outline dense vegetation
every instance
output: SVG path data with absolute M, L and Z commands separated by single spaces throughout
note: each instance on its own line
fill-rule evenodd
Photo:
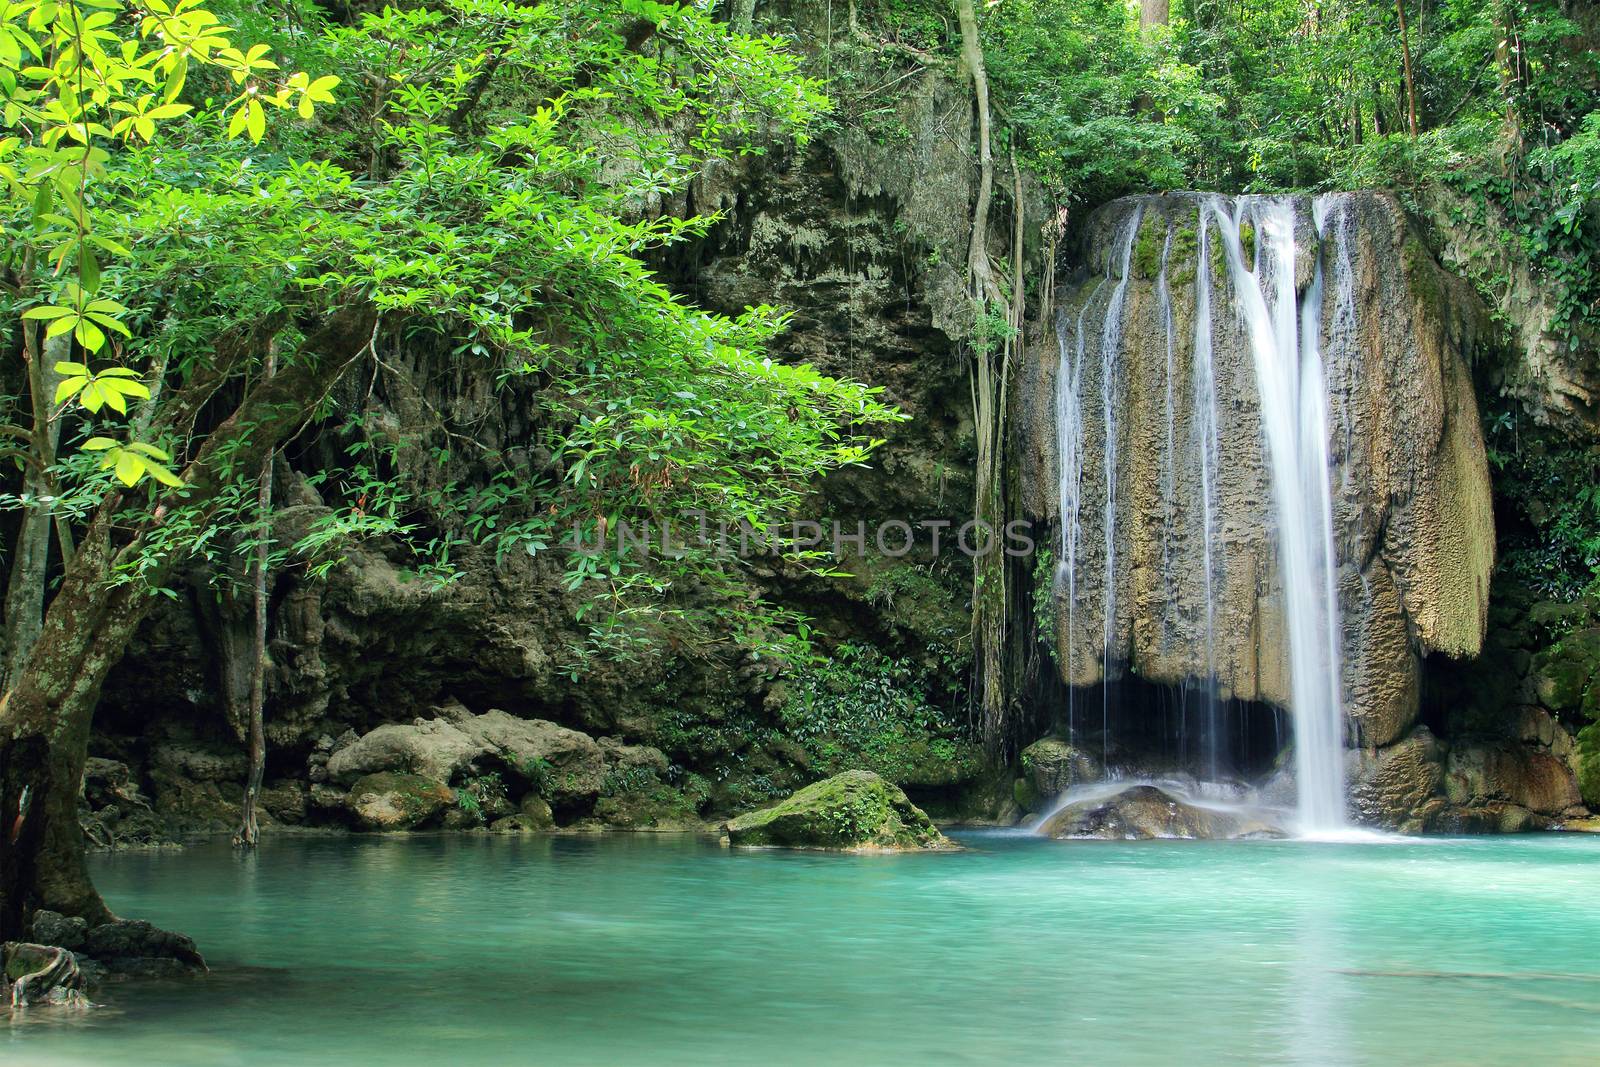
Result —
M 333 17 L 310 3 L 270 14 L 248 7 L 43 1 L 9 5 L 0 16 L 0 80 L 9 135 L 0 142 L 7 242 L 2 314 L 11 331 L 7 418 L 20 483 L 7 500 L 18 511 L 8 588 L 0 794 L 19 827 L 7 838 L 0 929 L 13 930 L 27 893 L 75 913 L 104 913 L 81 873 L 75 811 L 88 725 L 100 684 L 152 603 L 187 560 L 253 555 L 259 662 L 269 565 L 297 556 L 313 569 L 346 538 L 385 535 L 411 543 L 419 576 L 449 582 L 452 551 L 471 541 L 527 555 L 619 523 L 697 511 L 718 522 L 764 527 L 789 513 L 818 473 L 866 458 L 869 428 L 897 417 L 863 388 L 764 357 L 782 313 L 759 307 L 735 319 L 700 312 L 672 296 L 642 264 L 650 250 L 700 232 L 708 221 L 664 209 L 706 161 L 761 151 L 769 137 L 800 137 L 826 101 L 777 40 L 737 35 L 696 7 L 635 2 L 528 6 L 473 0 Z M 358 366 L 372 381 L 398 354 L 429 346 L 535 408 L 537 452 L 472 457 L 491 472 L 486 485 L 409 485 L 393 476 L 395 451 L 416 443 L 424 427 L 371 427 L 330 399 L 330 387 Z M 585 590 L 593 643 L 604 649 L 662 637 L 767 648 L 798 631 L 738 582 L 734 564 L 708 548 L 647 560 L 570 552 L 568 585 Z M 349 462 L 322 473 L 325 491 L 341 505 L 295 545 L 267 545 L 274 452 L 287 438 L 330 433 Z M 252 692 L 254 782 L 260 782 L 260 662 Z M 452 447 L 482 451 L 468 435 L 452 434 Z
M 988 198 L 1007 199 L 1030 171 L 1066 215 L 1123 193 L 1185 187 L 1252 192 L 1388 184 L 1433 217 L 1446 187 L 1455 223 L 1495 234 L 1532 267 L 1558 307 L 1550 325 L 1570 359 L 1591 359 L 1600 324 L 1600 72 L 1593 15 L 1564 0 L 1257 0 L 1245 3 L 1096 0 L 857 0 L 839 5 L 839 34 L 803 57 L 782 38 L 752 35 L 752 13 L 782 21 L 796 5 L 625 0 L 524 4 L 487 0 L 365 5 L 23 0 L 0 7 L 0 169 L 6 242 L 0 308 L 11 356 L 0 375 L 7 584 L 0 647 L 0 812 L 25 816 L 0 844 L 0 935 L 16 927 L 25 896 L 82 914 L 104 910 L 81 875 L 75 801 L 97 690 L 143 617 L 195 562 L 255 611 L 258 662 L 249 711 L 258 786 L 267 574 L 281 567 L 322 575 L 356 538 L 398 544 L 411 579 L 449 585 L 465 552 L 559 557 L 585 638 L 566 650 L 574 679 L 604 656 L 784 657 L 794 668 L 781 726 L 818 772 L 862 753 L 886 774 L 973 758 L 964 736 L 923 698 L 966 686 L 910 674 L 869 649 L 847 646 L 831 665 L 813 661 L 805 617 L 762 596 L 741 563 L 703 545 L 649 558 L 569 551 L 563 541 L 696 512 L 714 523 L 764 528 L 795 513 L 820 474 L 866 461 L 897 414 L 869 388 L 769 358 L 783 309 L 714 315 L 677 298 L 649 269 L 663 248 L 704 235 L 716 219 L 692 213 L 685 191 L 699 172 L 810 138 L 820 123 L 867 117 L 898 76 L 861 82 L 859 64 L 832 64 L 831 49 L 854 48 L 889 66 L 959 65 L 973 79 L 982 176 L 968 264 L 980 474 L 975 513 L 1001 515 L 1005 363 L 1026 310 L 1020 259 L 990 263 Z M 1554 434 L 1525 449 L 1521 413 L 1510 400 L 1491 408 L 1491 440 L 1520 518 L 1507 565 L 1548 596 L 1575 598 L 1600 574 L 1600 499 L 1592 492 L 1593 454 Z M 527 416 L 528 448 L 490 450 L 420 396 L 414 426 L 369 420 L 352 380 L 398 389 L 396 366 L 421 361 L 480 382 Z M 274 473 L 286 447 L 318 455 L 312 484 L 332 510 L 290 544 L 270 540 Z M 980 572 L 972 597 L 979 628 L 1003 644 L 1007 606 Z M 822 553 L 779 542 L 792 564 L 827 572 Z M 1492 302 L 1509 282 L 1489 264 L 1473 280 Z M 686 749 L 707 727 L 682 723 Z M 494 799 L 487 781 L 468 804 Z

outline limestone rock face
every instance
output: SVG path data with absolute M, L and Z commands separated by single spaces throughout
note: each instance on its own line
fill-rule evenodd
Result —
M 1347 752 L 1350 807 L 1362 822 L 1386 826 L 1405 832 L 1420 832 L 1434 827 L 1446 809 L 1446 801 L 1439 795 L 1444 775 L 1444 750 L 1426 726 L 1419 726 L 1401 741 L 1384 749 Z
M 1079 687 L 1130 674 L 1167 685 L 1214 675 L 1223 696 L 1289 707 L 1291 690 L 1282 552 L 1274 537 L 1274 495 L 1260 375 L 1303 370 L 1259 367 L 1242 300 L 1225 262 L 1217 228 L 1237 213 L 1245 268 L 1257 269 L 1263 238 L 1252 229 L 1254 206 L 1200 194 L 1171 194 L 1114 201 L 1086 222 L 1087 278 L 1059 286 L 1055 317 L 1025 351 L 1014 396 L 1024 507 L 1055 530 L 1057 659 L 1063 680 Z M 1467 360 L 1487 329 L 1483 310 L 1466 287 L 1429 258 L 1393 195 L 1367 192 L 1273 200 L 1293 211 L 1293 294 L 1269 288 L 1267 301 L 1297 301 L 1291 323 L 1317 322 L 1315 341 L 1322 370 L 1336 590 L 1341 701 L 1359 744 L 1381 747 L 1406 736 L 1418 713 L 1421 659 L 1430 652 L 1470 658 L 1483 643 L 1494 538 L 1487 465 Z M 1065 529 L 1071 531 L 1071 583 L 1061 581 Z M 1060 435 L 1064 417 L 1082 429 L 1077 439 Z
M 1283 836 L 1283 830 L 1263 818 L 1242 811 L 1199 806 L 1188 803 L 1154 785 L 1135 785 L 1107 797 L 1086 800 L 1063 807 L 1041 825 L 1039 832 L 1053 838 L 1101 838 L 1123 840 L 1167 838 L 1190 839 L 1224 839 Z
M 845 850 L 902 851 L 953 847 L 923 811 L 914 805 L 900 788 L 869 771 L 848 771 L 804 788 L 777 804 L 739 817 L 725 824 L 730 843 L 737 846 L 775 846 Z
M 599 744 L 587 735 L 544 720 L 519 718 L 497 709 L 476 716 L 457 704 L 439 709 L 439 719 L 420 719 L 410 724 L 384 724 L 332 753 L 326 764 L 328 776 L 341 785 L 374 773 L 393 772 L 415 775 L 438 782 L 448 782 L 470 765 L 492 756 L 495 765 L 524 780 L 538 779 L 553 800 L 561 801 L 595 796 L 601 791 L 606 773 L 606 757 Z M 650 749 L 664 767 L 664 757 Z

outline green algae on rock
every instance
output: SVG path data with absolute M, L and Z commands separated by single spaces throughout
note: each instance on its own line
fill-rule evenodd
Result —
M 914 805 L 900 788 L 870 771 L 851 770 L 806 787 L 777 804 L 733 819 L 725 827 L 730 844 L 737 846 L 770 846 L 870 851 L 905 851 L 954 848 L 922 810 Z

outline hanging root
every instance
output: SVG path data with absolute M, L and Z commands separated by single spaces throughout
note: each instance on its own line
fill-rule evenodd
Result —
M 3 948 L 4 980 L 10 982 L 10 1004 L 13 1010 L 23 1009 L 34 1004 L 50 1004 L 76 1008 L 88 1007 L 89 1003 L 84 992 L 86 982 L 72 953 L 63 948 L 19 942 L 7 942 Z

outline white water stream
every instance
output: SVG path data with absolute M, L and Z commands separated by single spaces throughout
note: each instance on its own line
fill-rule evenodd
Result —
M 1207 730 L 1210 776 L 1218 777 L 1213 584 L 1221 547 L 1215 520 L 1217 487 L 1231 477 L 1218 446 L 1217 378 L 1212 333 L 1213 308 L 1237 314 L 1252 359 L 1272 501 L 1270 511 L 1286 620 L 1300 832 L 1320 836 L 1338 835 L 1345 827 L 1341 642 L 1330 480 L 1330 401 L 1324 369 L 1322 308 L 1325 286 L 1334 285 L 1335 309 L 1329 332 L 1336 344 L 1354 335 L 1345 319 L 1353 317 L 1341 206 L 1336 197 L 1318 197 L 1311 214 L 1320 239 L 1331 244 L 1330 254 L 1317 256 L 1313 278 L 1303 299 L 1296 299 L 1295 201 L 1285 197 L 1208 197 L 1199 206 L 1190 424 L 1199 474 L 1199 500 L 1189 504 L 1201 517 L 1200 567 L 1205 586 L 1205 683 L 1211 687 Z M 1076 606 L 1085 506 L 1081 490 L 1086 457 L 1084 364 L 1099 355 L 1104 478 L 1104 672 L 1109 678 L 1116 656 L 1118 414 L 1123 403 L 1122 346 L 1132 252 L 1145 211 L 1137 206 L 1118 224 L 1104 279 L 1071 324 L 1064 314 L 1057 326 L 1060 355 L 1056 401 L 1062 531 L 1057 576 L 1069 613 Z M 1167 334 L 1166 441 L 1163 505 L 1169 521 L 1180 504 L 1172 499 L 1175 462 L 1171 297 L 1167 284 L 1171 233 L 1163 246 L 1158 286 L 1159 313 Z M 1210 234 L 1218 235 L 1227 285 L 1214 281 Z M 1111 290 L 1098 331 L 1086 319 L 1107 286 Z M 1102 744 L 1110 748 L 1109 684 L 1102 714 Z M 1248 250 L 1241 233 L 1248 227 L 1255 236 Z

